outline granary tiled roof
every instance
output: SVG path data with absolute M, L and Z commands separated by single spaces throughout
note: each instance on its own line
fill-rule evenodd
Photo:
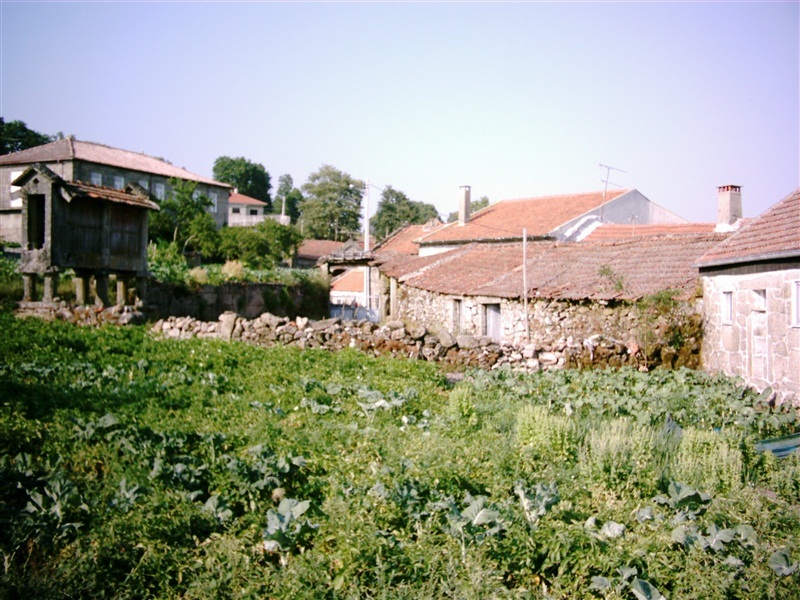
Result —
M 628 190 L 616 190 L 605 193 L 597 192 L 548 196 L 500 201 L 474 213 L 466 224 L 460 226 L 458 222 L 450 223 L 432 233 L 420 238 L 419 242 L 424 245 L 433 244 L 463 243 L 472 241 L 514 239 L 521 238 L 524 228 L 528 236 L 545 236 L 560 226 L 628 192 Z
M 230 193 L 229 201 L 229 205 L 234 204 L 246 205 L 259 206 L 265 206 L 267 203 L 263 201 L 241 194 L 237 192 Z
M 64 190 L 72 197 L 82 196 L 117 203 L 121 203 L 157 211 L 160 210 L 159 204 L 149 199 L 149 193 L 138 185 L 129 185 L 123 190 L 91 185 L 80 182 L 64 182 L 62 185 Z
M 223 187 L 232 187 L 226 184 L 192 173 L 183 168 L 174 166 L 164 160 L 140 153 L 119 149 L 96 143 L 80 141 L 70 138 L 64 138 L 59 140 L 0 157 L 0 165 L 8 165 L 67 160 L 79 160 L 163 176 L 169 178 L 176 178 Z
M 529 297 L 580 299 L 619 299 L 634 300 L 665 289 L 679 289 L 689 294 L 697 284 L 699 270 L 693 265 L 697 258 L 728 235 L 720 233 L 651 236 L 620 241 L 569 243 L 542 241 L 529 243 L 527 249 L 527 280 Z M 518 298 L 523 296 L 522 243 L 505 243 L 501 244 L 472 244 L 438 255 L 416 259 L 410 264 L 389 261 L 379 267 L 386 275 L 397 278 L 406 285 L 444 294 L 509 298 Z
M 718 266 L 727 264 L 796 257 L 800 257 L 800 187 L 756 218 L 743 225 L 741 229 L 727 239 L 704 254 L 698 261 L 698 265 L 702 267 Z
M 670 234 L 670 235 L 708 233 L 714 232 L 716 223 L 687 223 L 665 224 L 624 224 L 604 223 L 592 231 L 583 241 L 591 241 L 622 240 L 635 237 Z

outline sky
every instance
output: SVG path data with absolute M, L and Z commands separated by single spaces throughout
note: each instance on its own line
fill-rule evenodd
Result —
M 290 174 L 298 188 L 325 163 L 370 183 L 370 214 L 388 184 L 414 200 L 434 204 L 443 216 L 457 209 L 460 186 L 471 185 L 473 198 L 505 199 L 634 187 L 652 201 L 691 221 L 715 221 L 717 185 L 741 185 L 744 216 L 756 216 L 800 186 L 800 2 L 787 2 L 119 2 L 47 2 L 0 0 L 0 113 L 7 121 L 21 120 L 33 129 L 162 157 L 199 175 L 210 176 L 217 156 L 243 157 L 265 166 L 276 189 L 279 175 Z

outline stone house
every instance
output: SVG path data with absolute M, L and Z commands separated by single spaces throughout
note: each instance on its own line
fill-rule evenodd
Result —
M 117 304 L 125 304 L 128 299 L 128 286 L 136 278 L 139 297 L 144 299 L 144 289 L 147 273 L 148 211 L 160 209 L 146 190 L 134 183 L 128 183 L 121 191 L 79 182 L 66 181 L 43 164 L 27 169 L 11 183 L 20 189 L 22 208 L 22 248 L 19 269 L 24 281 L 24 302 L 37 301 L 36 284 L 38 278 L 44 278 L 43 303 L 53 303 L 60 272 L 72 268 L 75 273 L 77 304 L 84 304 L 88 299 L 90 278 L 95 277 L 97 297 L 104 306 L 108 304 L 108 274 L 117 275 Z
M 470 187 L 464 186 L 459 201 L 458 220 L 438 228 L 416 240 L 421 256 L 444 252 L 471 243 L 501 243 L 521 241 L 524 233 L 530 241 L 541 240 L 580 241 L 602 224 L 613 223 L 628 225 L 663 225 L 685 223 L 684 219 L 652 202 L 637 190 L 617 190 L 504 200 L 495 203 L 471 214 Z
M 0 157 L 0 238 L 8 242 L 22 243 L 22 198 L 19 186 L 13 183 L 29 166 L 44 165 L 64 181 L 89 184 L 97 188 L 103 187 L 115 190 L 123 190 L 130 184 L 135 184 L 148 191 L 158 202 L 171 194 L 169 179 L 181 179 L 198 183 L 196 193 L 207 196 L 212 203 L 208 210 L 214 217 L 218 227 L 226 225 L 228 216 L 228 199 L 232 189 L 230 185 L 197 175 L 161 159 L 138 153 L 89 142 L 80 141 L 70 137 Z
M 622 240 L 574 243 L 553 241 L 513 242 L 487 244 L 471 243 L 439 254 L 423 256 L 377 254 L 374 263 L 381 275 L 382 307 L 387 317 L 421 325 L 431 330 L 445 330 L 456 336 L 461 334 L 519 347 L 528 347 L 561 364 L 582 354 L 592 354 L 602 341 L 611 342 L 619 351 L 634 354 L 649 344 L 669 348 L 663 352 L 678 352 L 673 346 L 685 344 L 689 353 L 699 354 L 699 338 L 675 341 L 672 337 L 693 337 L 680 329 L 684 323 L 690 328 L 699 323 L 699 275 L 695 260 L 730 234 L 710 232 L 707 225 L 704 232 L 683 232 L 637 236 Z M 661 298 L 663 304 L 653 312 L 642 308 L 649 297 Z
M 697 262 L 702 280 L 704 300 L 703 364 L 706 370 L 740 377 L 748 384 L 758 389 L 772 387 L 782 399 L 797 402 L 800 398 L 800 188 L 757 217 L 744 224 L 730 237 L 701 256 Z M 719 194 L 732 200 L 733 214 L 730 219 L 723 218 L 723 225 L 741 215 L 741 189 L 736 186 L 724 186 Z

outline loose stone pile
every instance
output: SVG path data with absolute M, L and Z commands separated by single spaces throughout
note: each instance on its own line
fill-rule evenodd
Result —
M 35 317 L 47 320 L 60 320 L 83 326 L 98 326 L 106 324 L 118 325 L 139 324 L 144 324 L 146 320 L 145 315 L 131 306 L 117 306 L 107 307 L 83 305 L 72 306 L 63 301 L 58 302 L 19 302 L 15 315 L 19 317 Z
M 586 358 L 590 353 L 598 366 L 606 364 L 638 364 L 637 349 L 612 341 L 604 341 L 598 336 L 589 342 L 576 343 L 573 339 L 561 340 L 550 347 L 541 347 L 533 344 L 520 347 L 495 343 L 489 337 L 454 335 L 445 330 L 431 331 L 422 326 L 395 321 L 379 324 L 363 321 L 345 321 L 335 318 L 316 321 L 301 317 L 294 320 L 265 313 L 252 320 L 243 319 L 231 311 L 222 314 L 217 322 L 205 322 L 189 317 L 172 317 L 157 321 L 151 330 L 155 335 L 169 339 L 214 338 L 228 341 L 237 340 L 262 346 L 282 345 L 303 348 L 320 348 L 334 351 L 346 348 L 355 348 L 367 353 L 442 362 L 464 367 L 499 368 L 505 365 L 511 369 L 531 372 L 595 362 Z

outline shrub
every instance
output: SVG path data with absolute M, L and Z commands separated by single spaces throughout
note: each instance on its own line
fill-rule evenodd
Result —
M 711 492 L 726 493 L 737 491 L 742 486 L 743 465 L 742 454 L 739 448 L 738 439 L 732 439 L 730 435 L 721 432 L 700 430 L 693 427 L 684 430 L 681 442 L 676 455 L 672 469 L 673 477 L 699 489 Z
M 526 405 L 518 411 L 516 422 L 516 438 L 519 445 L 528 447 L 535 456 L 543 461 L 564 462 L 574 462 L 577 450 L 577 430 L 573 419 L 565 415 L 552 414 L 545 406 Z

